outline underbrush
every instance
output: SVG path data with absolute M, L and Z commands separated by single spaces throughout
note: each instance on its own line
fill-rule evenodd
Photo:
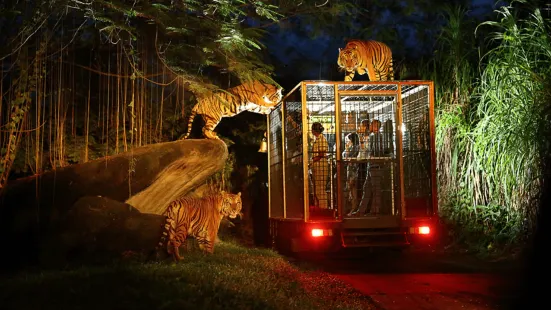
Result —
M 271 250 L 247 248 L 243 247 L 232 241 L 217 243 L 214 255 L 205 255 L 193 248 L 184 254 L 184 261 L 175 264 L 170 260 L 159 262 L 144 262 L 139 258 L 120 260 L 104 266 L 88 266 L 72 267 L 54 271 L 28 271 L 0 281 L 0 303 L 3 309 L 369 309 L 373 307 L 369 299 L 329 274 L 317 271 L 299 269 Z
M 527 245 L 537 227 L 539 201 L 542 194 L 541 187 L 547 177 L 540 172 L 548 149 L 551 128 L 549 104 L 551 100 L 551 44 L 549 16 L 528 1 L 514 1 L 509 5 L 501 6 L 494 12 L 497 18 L 482 23 L 475 27 L 478 22 L 469 18 L 464 9 L 452 9 L 445 12 L 446 24 L 438 38 L 438 52 L 432 62 L 432 71 L 428 73 L 427 79 L 434 80 L 436 88 L 436 145 L 438 157 L 438 178 L 440 214 L 450 232 L 449 236 L 455 246 L 464 248 L 482 255 L 506 256 Z M 475 40 L 473 34 L 484 40 Z

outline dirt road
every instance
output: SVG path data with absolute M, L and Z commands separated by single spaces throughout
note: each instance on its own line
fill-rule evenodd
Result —
M 464 255 L 421 252 L 399 253 L 395 252 L 365 253 L 319 258 L 315 260 L 315 264 L 322 269 L 335 275 L 361 292 L 371 297 L 380 309 L 392 310 L 397 309 L 406 309 L 410 310 L 421 309 L 449 310 L 462 309 L 484 310 L 491 309 L 509 309 L 509 305 L 514 301 L 517 295 L 518 275 L 520 270 L 518 266 L 510 263 L 490 263 L 479 260 L 468 255 Z

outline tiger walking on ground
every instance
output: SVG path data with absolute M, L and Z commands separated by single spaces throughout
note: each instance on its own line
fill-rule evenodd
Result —
M 211 195 L 201 198 L 195 198 L 185 197 L 174 201 L 169 205 L 165 214 L 166 218 L 161 239 L 157 247 L 157 254 L 165 246 L 168 254 L 178 261 L 183 259 L 178 252 L 181 245 L 186 245 L 186 238 L 190 235 L 194 237 L 197 241 L 201 250 L 207 253 L 213 253 L 214 249 L 214 245 L 222 218 L 226 216 L 234 218 L 241 214 L 242 204 L 241 193 L 233 194 L 222 191 L 217 194 Z
M 390 48 L 382 42 L 374 41 L 349 40 L 344 49 L 339 49 L 339 55 L 337 63 L 340 69 L 346 72 L 344 81 L 352 81 L 356 72 L 362 76 L 367 72 L 370 81 L 381 81 L 394 80 L 392 52 Z
M 261 114 L 269 114 L 282 98 L 282 88 L 270 84 L 266 84 L 258 81 L 251 81 L 229 89 L 225 92 L 216 93 L 206 97 L 198 98 L 197 104 L 193 107 L 188 122 L 187 133 L 180 139 L 187 139 L 191 131 L 194 118 L 197 114 L 201 115 L 205 123 L 202 131 L 205 137 L 209 139 L 219 139 L 214 130 L 223 117 L 232 117 L 244 111 L 248 111 Z

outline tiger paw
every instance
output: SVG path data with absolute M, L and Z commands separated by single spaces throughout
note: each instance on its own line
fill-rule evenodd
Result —
M 220 140 L 220 139 L 214 132 L 210 131 L 205 131 L 204 134 L 207 139 L 215 139 Z

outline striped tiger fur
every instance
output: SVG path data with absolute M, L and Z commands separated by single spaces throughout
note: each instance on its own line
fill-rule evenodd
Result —
M 182 139 L 187 139 L 191 131 L 194 118 L 199 113 L 205 122 L 205 125 L 202 130 L 205 137 L 209 139 L 219 139 L 214 130 L 223 117 L 232 117 L 244 111 L 248 111 L 261 114 L 269 114 L 275 106 L 282 98 L 282 88 L 256 81 L 251 81 L 229 89 L 225 92 L 216 93 L 206 97 L 198 98 L 198 102 L 192 109 L 188 122 L 187 132 Z
M 214 245 L 222 218 L 226 216 L 233 218 L 241 214 L 242 204 L 241 193 L 234 194 L 223 192 L 201 198 L 193 198 L 187 197 L 181 198 L 170 203 L 165 213 L 166 218 L 161 239 L 157 247 L 157 253 L 162 250 L 163 246 L 166 246 L 166 252 L 177 261 L 184 259 L 179 255 L 179 249 L 181 245 L 186 245 L 186 239 L 188 235 L 195 237 L 201 250 L 208 253 L 213 253 L 214 249 Z
M 346 72 L 344 81 L 352 81 L 356 72 L 362 76 L 367 72 L 370 81 L 379 81 L 394 80 L 393 62 L 391 49 L 385 44 L 381 42 L 375 41 L 349 40 L 344 49 L 339 49 L 339 55 L 337 63 L 340 69 Z

